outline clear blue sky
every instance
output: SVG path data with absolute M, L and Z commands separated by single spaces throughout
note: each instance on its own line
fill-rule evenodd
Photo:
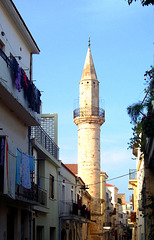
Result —
M 106 121 L 101 128 L 101 171 L 105 171 L 108 175 L 110 179 L 128 173 L 129 168 L 135 168 L 135 162 L 131 159 L 133 156 L 130 150 L 127 150 L 129 139 L 132 135 L 130 120 L 127 114 L 126 108 L 133 103 L 143 99 L 144 93 L 144 72 L 149 69 L 154 62 L 154 7 L 150 6 L 146 7 L 141 6 L 140 1 L 135 2 L 129 7 L 126 0 L 43 0 L 13 0 L 16 6 L 41 50 L 40 55 L 34 56 L 34 68 L 33 77 L 36 81 L 36 86 L 42 91 L 43 113 L 58 113 L 58 135 L 59 139 L 58 144 L 60 148 L 60 159 L 65 163 L 77 163 L 77 127 L 73 122 L 73 111 L 75 107 L 74 102 L 78 99 L 79 89 L 79 82 L 81 78 L 83 68 L 88 46 L 88 38 L 90 35 L 91 41 L 91 50 L 98 79 L 100 82 L 100 94 L 106 114 Z M 128 176 L 112 181 L 107 182 L 116 185 L 121 193 L 126 192 L 126 200 L 129 200 L 130 191 L 128 191 Z

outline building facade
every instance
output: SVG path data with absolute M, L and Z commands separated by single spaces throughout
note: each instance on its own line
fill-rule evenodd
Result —
M 32 209 L 33 211 L 33 240 L 39 239 L 44 240 L 42 239 L 58 240 L 59 238 L 59 189 L 59 169 L 61 166 L 59 159 L 59 149 L 56 144 L 44 130 L 44 129 L 39 126 L 32 126 L 31 129 L 31 139 L 32 153 L 35 158 L 35 164 L 36 174 L 34 175 L 35 183 L 38 185 L 39 189 L 45 189 L 41 196 L 42 202 L 44 202 L 43 207 L 41 204 L 33 205 Z
M 40 92 L 34 84 L 33 82 L 32 71 L 33 68 L 32 63 L 33 54 L 39 54 L 39 49 L 21 16 L 12 1 L 8 0 L 1 0 L 0 3 L 0 160 L 0 238 L 3 240 L 11 240 L 32 239 L 33 225 L 32 217 L 33 213 L 32 209 L 33 205 L 42 205 L 46 204 L 40 199 L 45 189 L 39 188 L 33 177 L 35 173 L 35 160 L 32 156 L 30 142 L 30 126 L 38 126 L 40 123 L 40 104 L 41 106 Z
M 90 209 L 91 203 L 91 197 L 84 187 L 84 183 L 82 179 L 75 175 L 71 169 L 70 165 L 61 163 L 61 167 L 59 170 L 59 223 L 60 229 L 59 234 L 59 240 L 87 240 L 89 235 L 90 214 L 91 213 Z
M 58 145 L 58 114 L 56 113 L 50 113 L 48 114 L 41 114 L 41 126 L 54 142 Z

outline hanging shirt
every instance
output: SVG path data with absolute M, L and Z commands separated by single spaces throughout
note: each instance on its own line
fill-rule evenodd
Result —
M 16 79 L 15 80 L 16 89 L 20 92 L 21 92 L 21 70 L 18 64 L 18 74 Z
M 15 188 L 16 170 L 16 165 L 17 149 L 15 145 L 13 143 L 8 137 L 6 140 L 6 152 L 5 161 L 4 178 L 4 194 L 6 194 L 15 199 Z
M 29 155 L 28 155 L 24 153 L 22 153 L 22 186 L 26 188 L 26 189 L 30 189 L 31 188 L 30 173 L 30 168 L 29 159 Z
M 34 172 L 35 170 L 35 158 L 33 156 L 29 156 L 30 172 Z
M 17 148 L 17 152 L 16 165 L 16 184 L 20 185 L 21 183 L 21 165 L 22 151 L 21 150 Z

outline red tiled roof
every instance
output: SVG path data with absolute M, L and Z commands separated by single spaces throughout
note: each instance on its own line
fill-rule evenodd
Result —
M 78 164 L 65 164 L 66 167 L 72 172 L 74 173 L 72 174 L 76 174 L 74 175 L 78 174 Z
M 113 187 L 114 187 L 116 186 L 106 183 L 106 186 Z

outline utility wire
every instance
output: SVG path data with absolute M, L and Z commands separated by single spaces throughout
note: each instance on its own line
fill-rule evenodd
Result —
M 111 181 L 117 179 L 127 176 L 130 174 L 132 174 L 137 172 L 140 170 L 137 170 L 133 171 L 133 172 L 118 176 L 114 178 L 109 179 L 106 181 Z M 56 181 L 60 183 L 71 184 L 71 185 L 82 186 L 80 185 L 77 184 L 77 185 L 73 183 L 65 181 L 66 182 L 62 181 L 53 179 Z M 96 185 L 101 183 L 103 182 L 96 182 L 98 183 L 89 184 L 88 186 Z M 37 177 L 47 179 L 49 180 L 50 178 L 49 177 L 39 176 Z M 143 170 L 143 169 L 144 168 L 140 169 Z M 87 184 L 86 185 L 87 187 Z

